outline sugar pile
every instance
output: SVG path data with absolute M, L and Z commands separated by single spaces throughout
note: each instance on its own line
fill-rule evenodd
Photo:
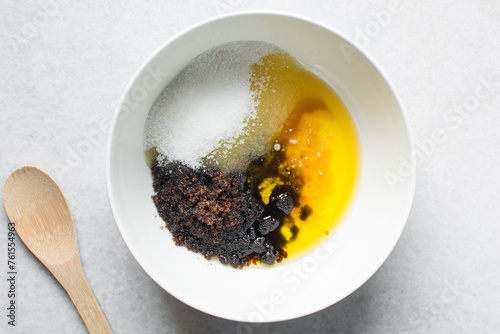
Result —
M 224 44 L 209 50 L 191 61 L 182 71 L 165 89 L 152 106 L 145 126 L 144 139 L 146 150 L 155 148 L 159 155 L 159 161 L 178 161 L 193 167 L 200 167 L 204 158 L 220 146 L 222 142 L 229 142 L 235 138 L 240 138 L 246 134 L 245 125 L 256 117 L 257 93 L 251 90 L 251 66 L 257 63 L 266 55 L 277 50 L 273 45 L 254 41 L 240 41 Z

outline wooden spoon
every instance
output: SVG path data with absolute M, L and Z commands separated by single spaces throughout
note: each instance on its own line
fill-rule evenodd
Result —
M 81 264 L 73 219 L 63 193 L 55 181 L 47 174 L 35 167 L 22 167 L 11 174 L 5 182 L 3 193 L 3 200 L 6 212 L 11 222 L 15 223 L 15 228 L 19 236 L 35 256 L 43 263 L 66 290 L 78 311 L 90 333 L 113 333 L 84 275 Z

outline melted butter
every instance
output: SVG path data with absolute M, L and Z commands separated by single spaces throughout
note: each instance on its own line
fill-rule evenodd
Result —
M 308 71 L 290 56 L 284 53 L 267 55 L 260 64 L 254 65 L 255 89 L 260 88 L 258 111 L 263 124 L 269 123 L 271 129 L 280 117 L 275 117 L 267 122 L 266 115 L 275 112 L 280 116 L 286 115 L 285 124 L 269 144 L 268 151 L 271 155 L 276 145 L 285 157 L 278 168 L 283 179 L 291 172 L 300 181 L 300 207 L 296 206 L 290 215 L 293 220 L 285 220 L 280 229 L 281 235 L 288 241 L 284 247 L 290 257 L 298 254 L 312 246 L 336 228 L 348 204 L 353 192 L 359 167 L 359 146 L 354 124 L 346 107 L 331 87 L 312 73 Z M 275 177 L 264 180 L 260 185 L 262 201 L 267 204 L 273 187 L 284 183 Z M 306 220 L 301 219 L 301 209 L 307 205 L 313 210 Z M 292 233 L 297 227 L 299 233 Z

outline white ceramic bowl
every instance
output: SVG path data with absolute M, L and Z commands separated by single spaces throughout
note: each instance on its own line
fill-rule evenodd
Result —
M 127 86 L 113 121 L 107 154 L 107 182 L 111 205 L 119 229 L 132 254 L 147 273 L 168 292 L 187 304 L 204 312 L 227 319 L 254 322 L 267 322 L 291 319 L 315 312 L 334 304 L 354 291 L 370 278 L 383 263 L 396 244 L 405 225 L 413 197 L 415 182 L 415 170 L 400 164 L 410 158 L 413 146 L 408 124 L 399 101 L 387 80 L 373 61 L 338 32 L 308 19 L 287 14 L 254 12 L 231 15 L 206 21 L 180 33 L 160 47 L 140 68 Z M 323 77 L 335 90 L 350 110 L 358 131 L 361 145 L 361 172 L 355 196 L 337 231 L 301 258 L 287 260 L 273 267 L 252 266 L 237 270 L 214 261 L 208 261 L 182 247 L 175 246 L 168 231 L 159 228 L 165 224 L 158 216 L 151 197 L 153 193 L 150 171 L 144 160 L 143 131 L 147 115 L 154 101 L 169 82 L 195 57 L 211 47 L 234 40 L 257 40 L 272 43 L 288 52 L 308 67 Z

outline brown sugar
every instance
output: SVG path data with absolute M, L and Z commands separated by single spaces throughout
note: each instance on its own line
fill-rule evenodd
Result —
M 218 257 L 220 262 L 240 268 L 252 262 L 262 262 L 268 264 L 279 262 L 286 257 L 286 253 L 281 246 L 267 242 L 272 240 L 272 232 L 278 228 L 280 222 L 276 220 L 271 223 L 271 219 L 264 215 L 264 204 L 254 196 L 246 181 L 246 174 L 241 172 L 234 172 L 228 173 L 219 169 L 195 169 L 179 163 L 173 163 L 164 167 L 157 164 L 152 166 L 153 186 L 156 193 L 153 197 L 154 202 L 162 219 L 166 222 L 166 226 L 172 234 L 176 245 L 185 246 L 192 251 L 202 253 L 207 259 Z M 264 232 L 262 225 L 267 225 Z

